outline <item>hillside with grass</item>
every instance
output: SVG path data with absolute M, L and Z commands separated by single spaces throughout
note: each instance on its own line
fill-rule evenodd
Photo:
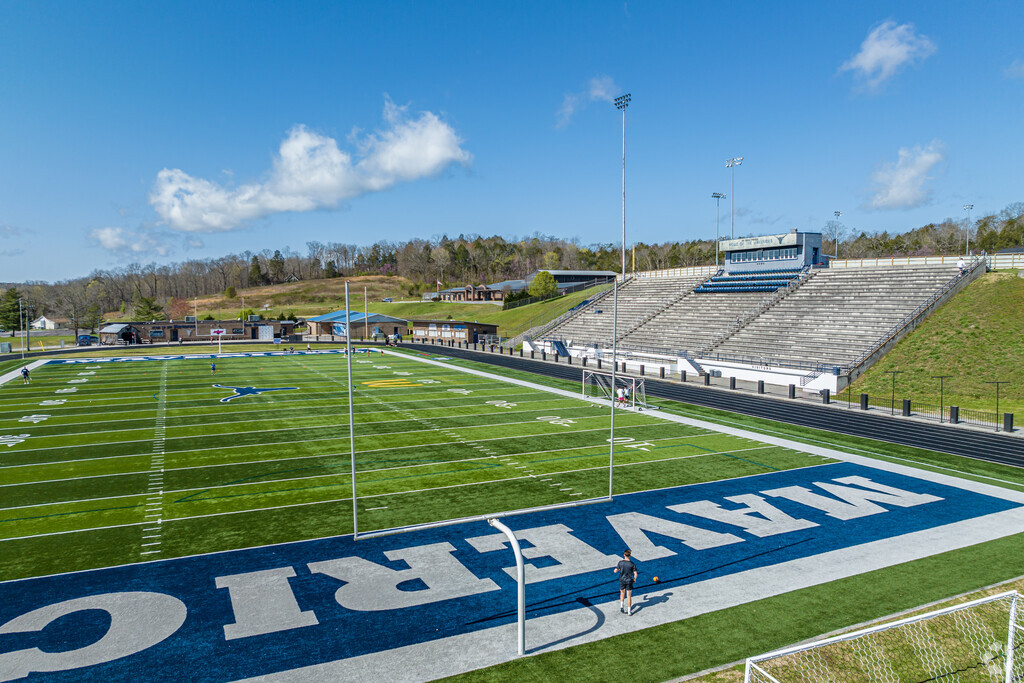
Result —
M 501 303 L 431 302 L 409 294 L 416 291 L 415 284 L 403 277 L 366 276 L 349 279 L 349 303 L 351 310 L 378 313 L 404 319 L 440 319 L 466 320 L 497 324 L 501 337 L 511 337 L 557 317 L 608 286 L 599 286 L 546 301 L 523 305 L 504 312 Z M 312 317 L 345 308 L 345 279 L 337 279 L 289 283 L 238 290 L 232 299 L 222 295 L 198 298 L 196 309 L 200 318 L 209 315 L 217 319 L 235 319 L 240 315 L 243 299 L 245 307 L 273 319 L 291 316 Z M 128 319 L 126 315 L 112 314 L 106 320 Z M 386 298 L 392 298 L 394 302 L 382 302 Z
M 855 381 L 852 387 L 855 401 L 861 392 L 889 399 L 892 391 L 892 371 L 896 371 L 896 398 L 938 406 L 940 398 L 939 375 L 952 375 L 944 381 L 943 404 L 988 411 L 995 411 L 995 386 L 985 382 L 1006 381 L 1000 388 L 999 412 L 1014 412 L 1017 424 L 1024 424 L 1024 281 L 1015 270 L 989 272 L 975 281 L 944 305 L 901 341 L 866 373 Z

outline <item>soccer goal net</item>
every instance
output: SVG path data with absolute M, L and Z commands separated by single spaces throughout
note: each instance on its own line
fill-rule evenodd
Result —
M 636 407 L 642 410 L 649 407 L 646 400 L 645 379 L 625 376 L 616 376 L 614 386 L 612 382 L 612 375 L 607 373 L 588 371 L 584 370 L 582 380 L 582 398 L 603 398 L 609 400 L 620 400 L 630 407 Z M 619 395 L 618 390 L 622 390 L 623 394 Z
M 1015 657 L 1016 634 L 1024 629 L 1018 610 L 1019 593 L 1012 591 L 951 607 L 751 658 L 746 661 L 745 683 L 866 683 L 878 681 L 887 683 L 962 682 L 1009 682 L 1024 680 L 1024 657 Z

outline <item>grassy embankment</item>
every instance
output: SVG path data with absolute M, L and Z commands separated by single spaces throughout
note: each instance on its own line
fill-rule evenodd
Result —
M 1024 281 L 1015 270 L 988 273 L 972 283 L 927 319 L 852 385 L 855 401 L 861 392 L 889 400 L 892 390 L 892 371 L 897 371 L 895 398 L 938 406 L 940 399 L 939 375 L 953 375 L 944 381 L 943 404 L 979 410 L 995 411 L 995 386 L 984 382 L 999 380 L 1009 382 L 1000 387 L 999 412 L 1013 412 L 1024 420 Z

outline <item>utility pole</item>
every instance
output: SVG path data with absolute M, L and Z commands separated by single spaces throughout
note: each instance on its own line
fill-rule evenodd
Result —
M 965 232 L 966 242 L 966 255 L 970 256 L 969 243 L 971 224 L 971 213 L 974 207 L 974 204 L 966 204 L 962 207 L 967 213 L 968 218 Z
M 841 211 L 834 211 L 835 221 L 834 229 L 835 249 L 836 252 L 835 257 L 838 261 L 839 255 L 839 236 L 840 228 L 839 219 L 842 214 Z
M 712 198 L 716 199 L 716 258 L 715 267 L 717 272 L 719 261 L 719 249 L 720 233 L 719 229 L 720 221 L 720 200 L 727 197 L 724 193 L 714 192 L 712 194 Z
M 744 157 L 735 157 L 726 160 L 726 167 L 732 169 L 731 180 L 731 189 L 732 197 L 730 225 L 730 238 L 734 240 L 734 211 L 735 179 L 735 167 L 742 165 Z
M 614 99 L 614 106 L 622 112 L 622 221 L 621 272 L 624 279 L 626 273 L 625 266 L 625 239 L 626 209 L 625 198 L 626 194 L 625 187 L 625 112 L 631 101 L 631 94 L 628 93 Z

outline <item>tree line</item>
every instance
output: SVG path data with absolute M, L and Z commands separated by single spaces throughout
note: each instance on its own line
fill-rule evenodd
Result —
M 105 313 L 119 311 L 144 320 L 140 313 L 185 314 L 189 300 L 250 287 L 277 284 L 293 279 L 304 281 L 363 275 L 395 275 L 412 281 L 411 294 L 432 290 L 439 284 L 445 287 L 520 279 L 537 270 L 621 270 L 621 253 L 618 243 L 582 245 L 577 241 L 538 234 L 523 239 L 506 239 L 500 236 L 458 235 L 396 242 L 380 241 L 366 246 L 310 240 L 303 255 L 287 247 L 278 250 L 246 251 L 217 258 L 193 259 L 171 264 L 129 264 L 119 268 L 94 270 L 89 276 L 55 282 L 8 283 L 0 301 L 0 330 L 20 329 L 17 306 L 20 298 L 34 317 L 44 314 L 69 319 L 71 327 L 94 329 Z M 963 253 L 969 237 L 972 251 L 994 252 L 1007 247 L 1024 246 L 1024 202 L 1014 203 L 997 213 L 977 218 L 972 225 L 950 219 L 902 233 L 857 231 L 835 220 L 823 225 L 824 252 L 844 258 L 865 258 Z M 714 239 L 654 243 L 636 242 L 626 252 L 627 271 L 710 265 L 716 260 Z

